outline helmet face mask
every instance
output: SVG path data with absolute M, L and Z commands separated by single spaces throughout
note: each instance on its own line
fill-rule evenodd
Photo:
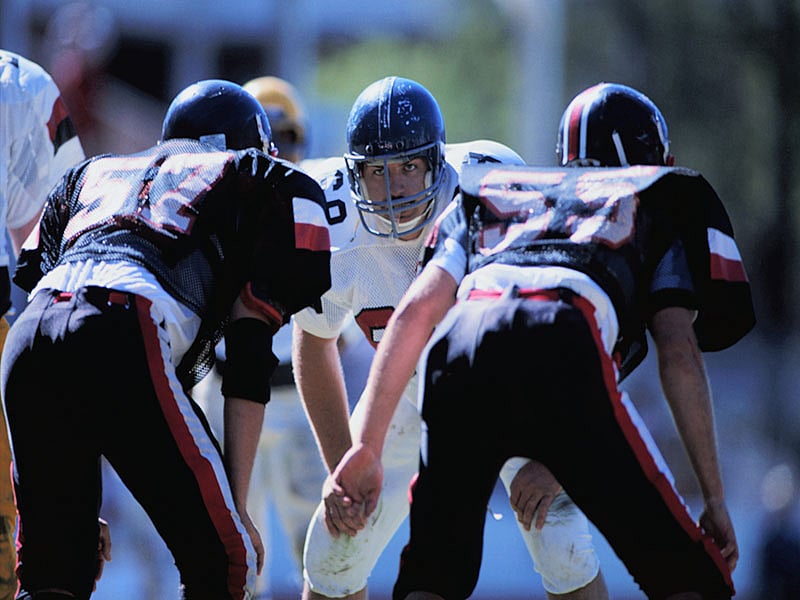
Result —
M 274 156 L 275 152 L 269 120 L 265 111 L 254 97 L 237 84 L 224 80 L 202 80 L 189 85 L 174 98 L 167 111 L 162 126 L 161 140 L 181 138 L 195 139 L 212 145 L 220 149 L 239 150 L 254 148 Z
M 433 218 L 437 195 L 441 186 L 445 167 L 444 149 L 445 137 L 443 119 L 437 102 L 423 86 L 410 80 L 394 77 L 389 77 L 371 84 L 359 96 L 352 107 L 347 126 L 348 151 L 345 157 L 351 188 L 356 196 L 356 205 L 363 225 L 369 233 L 383 237 L 404 238 L 420 232 Z M 423 158 L 428 168 L 423 189 L 413 195 L 392 198 L 389 164 L 406 163 L 416 158 Z M 364 169 L 369 165 L 382 166 L 385 192 L 380 199 L 371 197 L 364 179 Z
M 669 139 L 666 121 L 658 108 L 648 97 L 634 89 L 620 84 L 601 83 L 579 93 L 567 107 L 562 116 L 556 150 L 560 164 L 564 166 L 591 166 L 670 165 L 674 162 L 669 150 Z

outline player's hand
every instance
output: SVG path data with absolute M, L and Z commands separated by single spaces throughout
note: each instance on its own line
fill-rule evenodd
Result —
M 707 502 L 699 520 L 700 525 L 705 532 L 712 537 L 726 561 L 731 572 L 733 572 L 738 562 L 739 550 L 733 526 L 725 502 Z
M 323 485 L 323 500 L 325 508 L 325 523 L 328 530 L 334 538 L 338 538 L 341 532 L 350 536 L 355 536 L 358 531 L 364 528 L 366 521 L 363 503 L 355 503 L 351 497 L 346 495 L 344 489 L 329 475 Z
M 107 522 L 103 518 L 98 518 L 98 522 L 100 527 L 99 533 L 97 559 L 97 567 L 95 579 L 93 585 L 93 591 L 96 591 L 96 586 L 102 575 L 106 561 L 111 561 L 111 548 L 112 544 L 111 539 L 110 529 Z
M 265 560 L 265 549 L 260 534 L 255 526 L 246 510 L 239 510 L 240 518 L 250 538 L 256 553 L 257 563 L 257 574 L 261 575 Z
M 376 508 L 382 485 L 383 471 L 379 453 L 375 453 L 370 446 L 358 444 L 347 451 L 329 478 L 334 492 L 333 498 L 340 502 L 342 506 L 349 504 L 340 516 L 350 528 L 363 529 L 367 519 Z
M 544 525 L 548 510 L 558 493 L 562 492 L 562 487 L 549 470 L 543 464 L 532 460 L 524 465 L 517 473 L 510 486 L 510 501 L 519 521 L 528 532 L 535 518 L 535 528 L 540 531 Z

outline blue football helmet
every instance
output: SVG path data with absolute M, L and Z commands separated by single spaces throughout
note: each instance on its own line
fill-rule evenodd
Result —
M 368 232 L 381 237 L 402 237 L 417 232 L 433 219 L 437 193 L 441 185 L 446 164 L 444 155 L 445 135 L 444 121 L 438 103 L 426 88 L 412 80 L 392 76 L 376 81 L 360 93 L 351 110 L 347 124 L 347 137 L 348 151 L 345 156 L 351 187 L 356 196 L 356 204 L 363 224 Z M 391 198 L 388 163 L 405 162 L 418 157 L 424 158 L 428 166 L 425 190 L 411 196 Z M 362 178 L 363 166 L 367 164 L 383 163 L 386 194 L 383 200 L 370 199 Z M 423 205 L 428 206 L 419 216 L 409 221 L 400 222 L 398 214 Z

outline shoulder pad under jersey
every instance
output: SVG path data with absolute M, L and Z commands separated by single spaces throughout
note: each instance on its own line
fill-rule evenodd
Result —
M 477 140 L 469 142 L 446 145 L 445 150 L 446 160 L 460 173 L 463 166 L 490 163 L 500 163 L 514 165 L 524 165 L 525 162 L 520 155 L 506 145 L 489 140 Z

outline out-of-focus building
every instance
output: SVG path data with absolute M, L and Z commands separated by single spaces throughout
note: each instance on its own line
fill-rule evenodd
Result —
M 82 136 L 88 152 L 136 150 L 151 144 L 160 134 L 160 120 L 167 103 L 179 90 L 195 80 L 214 77 L 225 78 L 242 83 L 260 74 L 273 74 L 290 80 L 301 92 L 317 122 L 313 122 L 312 154 L 325 155 L 341 152 L 343 142 L 342 127 L 332 127 L 331 122 L 344 123 L 349 106 L 339 107 L 334 115 L 313 90 L 317 59 L 327 44 L 376 35 L 388 35 L 421 38 L 440 35 L 449 28 L 457 27 L 461 8 L 457 0 L 408 0 L 399 12 L 396 4 L 361 0 L 344 3 L 309 0 L 233 0 L 225 3 L 212 0 L 81 0 L 73 3 L 60 0 L 0 0 L 0 45 L 30 57 L 49 69 L 59 83 L 79 122 L 84 115 Z

